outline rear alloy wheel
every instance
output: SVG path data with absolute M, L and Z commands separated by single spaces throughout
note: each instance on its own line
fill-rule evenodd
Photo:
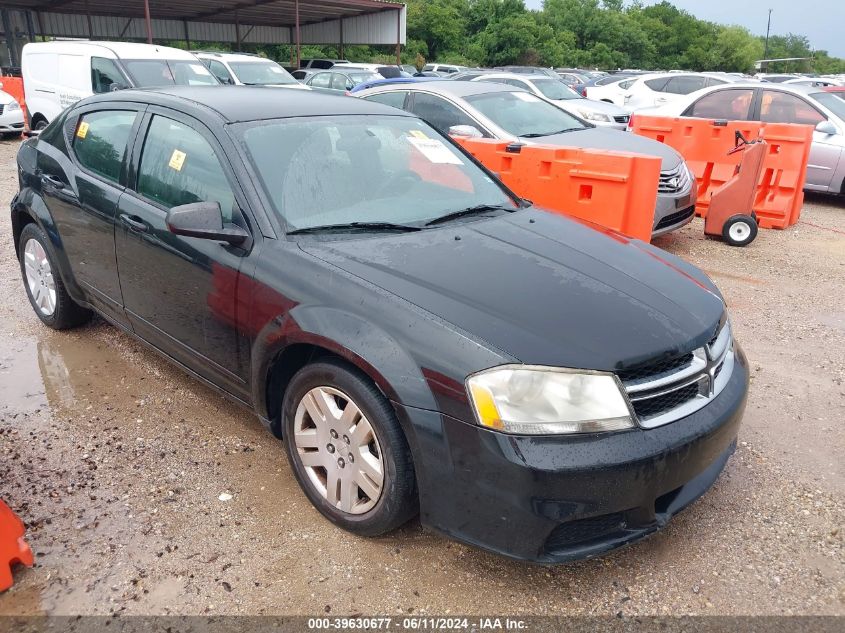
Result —
M 56 329 L 65 329 L 83 324 L 91 318 L 91 312 L 75 303 L 67 293 L 48 247 L 48 241 L 42 230 L 35 224 L 26 224 L 21 233 L 19 244 L 20 262 L 21 270 L 27 295 L 36 314 L 46 326 Z
M 722 231 L 722 235 L 725 242 L 732 246 L 745 246 L 750 243 L 756 238 L 758 231 L 758 224 L 752 216 L 739 214 L 731 217 L 725 222 Z
M 390 405 L 377 389 L 362 375 L 338 362 L 326 361 L 308 365 L 295 375 L 286 391 L 283 407 L 283 430 L 288 456 L 301 487 L 318 510 L 336 524 L 358 534 L 372 536 L 388 532 L 408 520 L 416 511 L 415 479 L 409 448 Z

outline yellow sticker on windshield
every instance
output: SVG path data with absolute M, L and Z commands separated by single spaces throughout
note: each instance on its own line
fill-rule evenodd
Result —
M 428 140 L 429 138 L 423 131 L 419 130 L 410 130 L 409 134 L 417 138 L 425 140 Z
M 169 167 L 177 171 L 181 171 L 186 158 L 186 153 L 183 152 L 177 149 L 174 149 L 169 162 Z
M 84 139 L 86 136 L 90 126 L 88 122 L 82 121 L 79 125 L 76 134 L 80 139 Z

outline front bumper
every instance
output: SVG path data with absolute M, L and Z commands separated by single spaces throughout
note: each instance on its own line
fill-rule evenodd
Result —
M 745 357 L 738 346 L 734 372 L 724 390 L 705 407 L 689 416 L 656 429 L 573 436 L 515 436 L 498 433 L 435 412 L 394 405 L 405 427 L 410 428 L 419 485 L 421 522 L 455 539 L 517 559 L 549 564 L 591 557 L 642 538 L 664 526 L 672 516 L 701 496 L 715 481 L 733 451 L 748 389 L 748 371 Z
M 697 183 L 693 178 L 690 187 L 682 192 L 670 194 L 666 193 L 658 193 L 655 212 L 652 237 L 656 237 L 676 230 L 691 222 L 695 214 L 695 206 L 697 199 Z
M 13 132 L 21 133 L 24 129 L 23 111 L 19 109 L 15 110 L 5 111 L 0 116 L 0 134 L 15 133 Z

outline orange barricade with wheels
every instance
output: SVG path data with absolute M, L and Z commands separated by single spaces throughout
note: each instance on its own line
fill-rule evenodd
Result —
M 696 177 L 698 184 L 697 214 L 706 217 L 711 197 L 714 192 L 732 178 L 741 159 L 741 154 L 730 154 L 737 132 L 749 139 L 764 139 L 767 146 L 760 177 L 757 184 L 753 208 L 761 227 L 783 229 L 797 222 L 803 203 L 803 189 L 813 132 L 813 127 L 806 125 L 647 116 L 637 114 L 633 117 L 632 132 L 669 144 L 681 153 Z
M 0 89 L 9 94 L 18 102 L 23 112 L 25 125 L 25 129 L 28 129 L 27 122 L 27 117 L 23 79 L 19 77 L 3 76 L 0 79 Z
M 12 565 L 18 563 L 31 567 L 34 561 L 32 551 L 24 539 L 25 527 L 21 521 L 1 499 L 0 502 L 0 592 L 4 591 L 13 585 L 13 580 L 11 569 Z
M 516 145 L 493 140 L 458 137 L 454 139 L 490 170 L 498 174 L 502 181 L 517 194 L 546 209 L 586 220 L 634 238 L 650 241 L 652 232 L 661 162 L 659 158 L 635 154 L 543 145 Z

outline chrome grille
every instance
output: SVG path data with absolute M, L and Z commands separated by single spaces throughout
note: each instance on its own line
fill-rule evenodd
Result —
M 690 183 L 689 175 L 684 162 L 681 162 L 676 168 L 671 170 L 661 171 L 659 178 L 658 193 L 667 193 L 669 194 L 678 193 L 686 189 Z
M 643 367 L 617 372 L 641 427 L 646 428 L 658 427 L 694 413 L 722 391 L 732 373 L 734 361 L 732 334 L 729 322 L 724 324 L 704 347 L 695 350 L 691 353 L 668 360 L 664 359 Z

